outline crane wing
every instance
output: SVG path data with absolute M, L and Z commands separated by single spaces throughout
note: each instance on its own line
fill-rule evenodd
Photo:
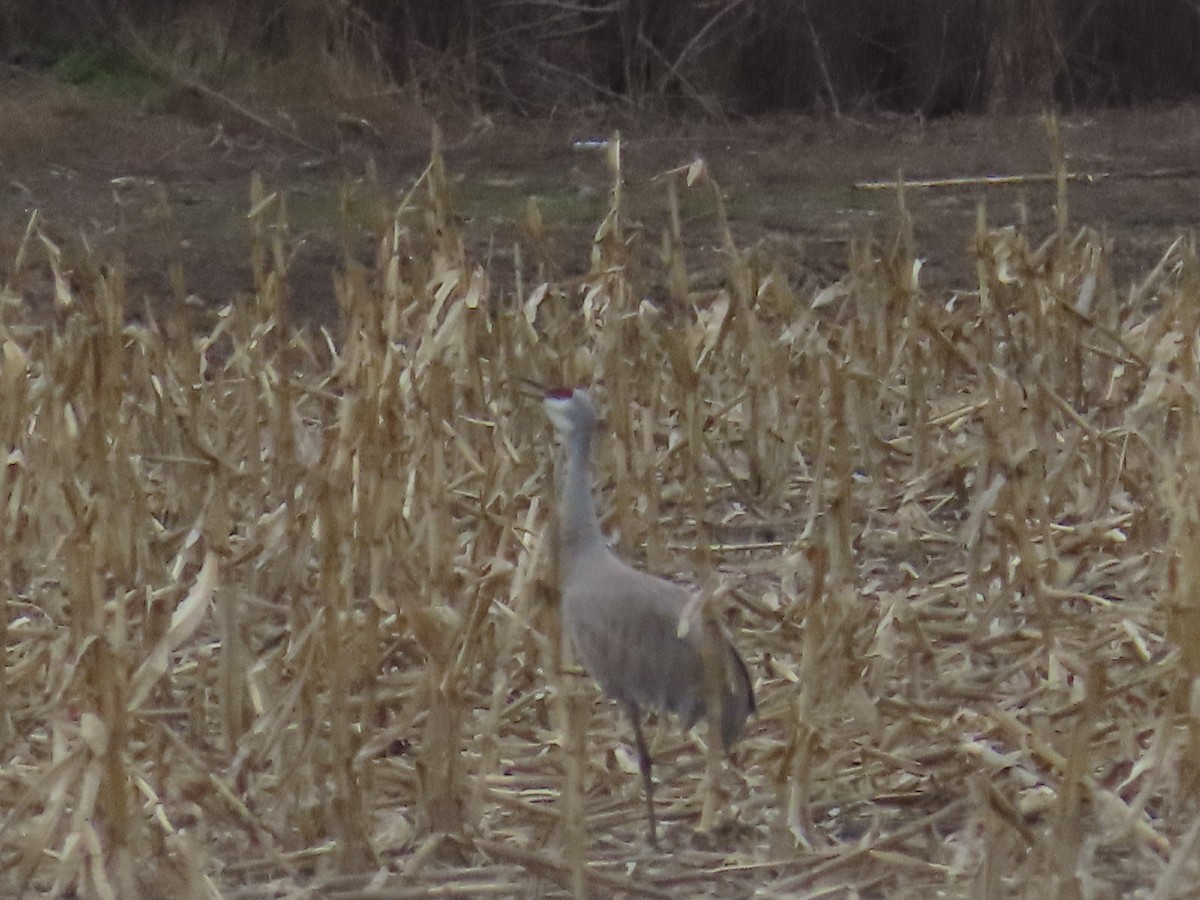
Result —
M 670 712 L 680 717 L 686 727 L 690 727 L 705 715 L 707 694 L 702 649 L 705 631 L 696 621 L 681 630 L 680 617 L 688 612 L 693 595 L 680 585 L 633 570 L 611 556 L 602 564 L 574 578 L 563 596 L 564 618 L 579 661 L 607 694 L 623 704 Z M 721 737 L 725 748 L 732 746 L 754 705 L 748 671 L 730 642 L 722 635 L 721 647 L 724 688 L 720 714 Z

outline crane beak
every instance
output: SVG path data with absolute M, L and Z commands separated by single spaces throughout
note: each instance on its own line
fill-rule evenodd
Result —
M 542 384 L 536 381 L 523 377 L 517 377 L 515 380 L 515 385 L 517 392 L 523 396 L 540 399 L 544 399 L 547 391 L 546 387 Z

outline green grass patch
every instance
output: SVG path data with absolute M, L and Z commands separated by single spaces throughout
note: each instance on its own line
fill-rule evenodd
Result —
M 167 84 L 133 55 L 118 47 L 102 46 L 73 50 L 60 57 L 53 67 L 54 74 L 60 81 L 80 87 L 106 97 L 135 103 L 149 100 L 165 95 L 169 89 Z

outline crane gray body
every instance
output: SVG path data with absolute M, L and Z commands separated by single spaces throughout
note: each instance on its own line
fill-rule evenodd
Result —
M 652 709 L 677 715 L 688 729 L 704 717 L 708 708 L 703 655 L 704 628 L 692 604 L 693 618 L 680 636 L 680 623 L 694 597 L 685 587 L 636 571 L 606 551 L 593 553 L 573 567 L 576 577 L 564 579 L 562 595 L 563 618 L 580 663 L 607 694 L 626 707 Z M 723 665 L 735 680 L 727 684 L 718 719 L 722 746 L 727 749 L 735 743 L 754 704 L 747 669 L 731 644 L 725 641 L 719 649 L 727 655 Z
M 641 709 L 649 709 L 676 714 L 688 729 L 706 715 L 710 696 L 717 698 L 719 737 L 726 752 L 734 745 L 755 705 L 749 672 L 726 634 L 719 632 L 708 655 L 704 643 L 713 639 L 703 623 L 693 593 L 679 584 L 632 569 L 611 551 L 602 534 L 592 494 L 590 471 L 591 442 L 597 417 L 586 391 L 549 391 L 544 398 L 545 409 L 564 443 L 565 466 L 559 471 L 560 569 L 563 621 L 579 661 L 603 690 L 625 708 L 633 724 L 646 793 L 651 843 L 656 842 L 650 758 L 641 728 Z M 716 681 L 706 678 L 706 656 L 719 667 Z

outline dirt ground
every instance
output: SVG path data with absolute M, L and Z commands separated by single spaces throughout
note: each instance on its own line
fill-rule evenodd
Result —
M 286 191 L 291 225 L 290 303 L 297 320 L 322 325 L 337 318 L 332 275 L 341 257 L 339 189 L 363 183 L 372 159 L 385 202 L 403 197 L 428 160 L 433 117 L 394 95 L 349 102 L 254 106 L 272 129 L 218 103 L 183 93 L 149 111 L 137 104 L 101 97 L 41 76 L 9 72 L 0 81 L 0 276 L 29 302 L 48 303 L 53 289 L 40 245 L 30 248 L 14 276 L 17 249 L 34 211 L 45 233 L 78 262 L 87 246 L 103 261 L 124 258 L 133 295 L 160 311 L 190 295 L 193 305 L 220 306 L 251 287 L 246 217 L 252 173 L 260 173 L 268 190 Z M 535 197 L 547 226 L 550 263 L 566 274 L 587 268 L 589 240 L 606 207 L 609 178 L 602 153 L 575 144 L 622 132 L 627 196 L 652 245 L 665 218 L 666 198 L 656 174 L 703 156 L 725 193 L 734 236 L 744 246 L 768 246 L 801 286 L 819 287 L 841 277 L 852 238 L 892 239 L 896 225 L 894 191 L 857 189 L 855 183 L 904 175 L 907 180 L 989 175 L 1042 175 L 1052 169 L 1045 125 L 1037 118 L 961 118 L 924 122 L 902 117 L 839 119 L 784 117 L 724 123 L 639 118 L 607 112 L 532 122 L 448 116 L 443 122 L 446 161 L 474 257 L 493 269 L 493 283 L 501 294 L 512 294 L 513 247 L 522 237 L 516 224 Z M 1072 225 L 1095 227 L 1111 239 L 1113 273 L 1119 286 L 1144 277 L 1174 238 L 1193 227 L 1200 207 L 1200 168 L 1194 155 L 1200 108 L 1112 110 L 1066 117 L 1061 123 L 1070 171 L 1098 177 L 1091 183 L 1071 183 L 1069 209 Z M 909 190 L 923 283 L 938 292 L 972 287 L 971 243 L 979 202 L 985 200 L 992 225 L 1029 223 L 1034 240 L 1049 232 L 1053 219 L 1054 186 L 1044 181 L 1005 186 Z M 683 203 L 686 237 L 698 255 L 716 239 L 712 202 Z M 181 266 L 184 284 L 171 287 L 168 271 L 173 262 Z

